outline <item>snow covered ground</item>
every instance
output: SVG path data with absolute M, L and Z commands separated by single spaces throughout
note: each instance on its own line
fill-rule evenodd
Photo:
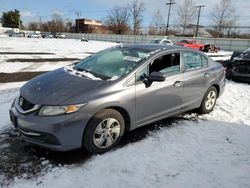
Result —
M 202 187 L 206 188 L 215 187 L 225 188 L 250 187 L 250 97 L 249 93 L 250 85 L 227 81 L 224 94 L 220 97 L 213 112 L 206 115 L 198 115 L 194 113 L 188 113 L 172 119 L 167 119 L 153 124 L 153 130 L 150 125 L 129 134 L 141 134 L 146 128 L 146 137 L 137 141 L 131 141 L 125 137 L 121 145 L 115 149 L 102 155 L 91 156 L 86 160 L 81 160 L 67 164 L 55 164 L 46 153 L 42 158 L 40 153 L 34 152 L 37 147 L 30 145 L 23 145 L 13 133 L 8 113 L 11 103 L 18 94 L 18 90 L 26 82 L 0 83 L 0 187 L 16 187 L 20 188 L 35 187 L 52 187 L 56 188 L 81 187 L 97 188 L 102 187 L 115 187 L 119 188 L 132 187 L 160 187 L 187 188 Z M 56 63 L 52 62 L 40 63 L 41 67 L 37 67 L 37 63 L 23 62 L 6 62 L 7 59 L 16 58 L 83 58 L 102 49 L 117 44 L 92 41 L 86 44 L 76 40 L 48 39 L 8 38 L 1 37 L 0 42 L 0 52 L 49 52 L 55 55 L 9 55 L 0 54 L 0 72 L 9 72 L 51 70 L 72 63 L 72 61 Z M 59 153 L 60 158 L 67 158 L 69 153 Z M 75 155 L 81 155 L 77 151 Z M 35 173 L 35 169 L 41 169 Z M 8 171 L 11 176 L 7 176 Z
M 24 38 L 15 38 L 5 37 L 0 39 L 0 72 L 7 73 L 29 71 L 48 71 L 53 70 L 73 63 L 76 61 L 42 62 L 35 62 L 36 59 L 40 59 L 67 58 L 74 58 L 81 59 L 85 58 L 90 55 L 111 46 L 117 45 L 117 43 L 95 41 L 83 42 L 79 40 L 69 39 L 46 39 Z M 16 62 L 7 62 L 7 60 L 16 59 L 34 59 L 34 62 Z M 42 52 L 43 53 L 49 53 L 47 54 L 38 54 Z M 19 54 L 21 53 L 28 53 L 26 54 Z M 7 52 L 6 54 L 3 52 Z

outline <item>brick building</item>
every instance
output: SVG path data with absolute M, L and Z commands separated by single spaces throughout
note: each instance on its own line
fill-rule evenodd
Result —
M 101 21 L 89 19 L 82 18 L 84 19 L 76 19 L 75 22 L 75 32 L 78 33 L 102 33 L 104 32 L 104 28 Z

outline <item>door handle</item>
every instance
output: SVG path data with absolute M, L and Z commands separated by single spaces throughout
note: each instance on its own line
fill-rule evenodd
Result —
M 209 73 L 205 73 L 204 76 L 205 78 L 209 78 L 211 74 Z
M 180 81 L 176 81 L 174 84 L 174 86 L 179 87 L 181 87 L 183 84 L 184 83 Z

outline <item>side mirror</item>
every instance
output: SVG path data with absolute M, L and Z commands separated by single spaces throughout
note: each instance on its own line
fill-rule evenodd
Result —
M 162 82 L 165 81 L 166 78 L 163 73 L 159 72 L 152 72 L 151 74 L 150 72 L 149 78 L 148 76 L 149 81 L 154 82 L 154 81 L 158 82 Z

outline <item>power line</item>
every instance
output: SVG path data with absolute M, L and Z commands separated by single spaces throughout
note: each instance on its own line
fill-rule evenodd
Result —
M 170 0 L 169 3 L 167 3 L 165 4 L 169 6 L 168 16 L 167 20 L 166 33 L 166 37 L 168 34 L 169 22 L 170 16 L 171 6 L 177 2 L 174 2 L 174 0 Z

